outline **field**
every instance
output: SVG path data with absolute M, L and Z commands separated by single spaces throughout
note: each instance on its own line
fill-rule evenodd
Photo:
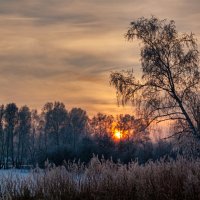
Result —
M 96 199 L 115 199 L 128 200 L 132 199 L 137 200 L 149 200 L 153 199 L 170 200 L 175 199 L 179 200 L 190 199 L 200 199 L 200 160 L 190 160 L 180 157 L 176 160 L 167 159 L 156 162 L 149 162 L 144 165 L 140 165 L 136 162 L 133 162 L 126 165 L 119 163 L 115 163 L 94 157 L 87 166 L 83 164 L 70 163 L 66 163 L 62 166 L 58 167 L 48 164 L 46 165 L 46 169 L 44 170 L 38 168 L 29 173 L 17 171 L 1 171 L 0 193 L 1 199 L 18 199 L 22 200 L 37 199 L 59 200 L 66 199 L 85 199 L 89 200 Z

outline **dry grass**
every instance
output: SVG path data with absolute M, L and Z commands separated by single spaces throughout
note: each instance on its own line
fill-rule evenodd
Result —
M 195 160 L 191 159 L 190 160 L 180 157 L 175 161 L 171 160 L 165 161 L 163 160 L 155 163 L 151 162 L 141 166 L 137 162 L 133 162 L 127 165 L 113 163 L 112 161 L 100 160 L 94 157 L 88 166 L 82 164 L 66 163 L 62 166 L 58 167 L 53 166 L 49 166 L 44 170 L 36 169 L 27 177 L 23 178 L 17 177 L 1 177 L 0 188 L 0 193 L 1 199 L 8 199 L 33 200 L 37 199 L 58 200 L 67 199 L 77 200 L 82 199 L 93 200 L 112 199 L 129 200 L 133 199 L 138 200 L 169 200 L 200 199 L 200 160 L 196 159 Z

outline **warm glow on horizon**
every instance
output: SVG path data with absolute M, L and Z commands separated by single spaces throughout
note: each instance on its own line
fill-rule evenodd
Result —
M 112 125 L 111 131 L 112 133 L 112 137 L 114 141 L 121 141 L 119 140 L 123 139 L 124 135 L 124 132 L 118 128 L 118 126 L 117 122 L 113 122 Z

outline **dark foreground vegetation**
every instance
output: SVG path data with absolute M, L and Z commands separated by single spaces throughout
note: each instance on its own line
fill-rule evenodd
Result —
M 153 200 L 157 199 L 162 200 L 191 200 L 200 199 L 200 160 L 187 159 L 180 157 L 175 160 L 163 160 L 156 162 L 149 162 L 144 165 L 140 165 L 136 162 L 132 162 L 127 165 L 106 160 L 94 157 L 87 166 L 82 164 L 70 163 L 66 163 L 62 166 L 58 167 L 47 165 L 45 170 L 41 170 L 37 169 L 31 173 L 28 177 L 23 178 L 15 176 L 11 176 L 10 178 L 1 177 L 0 187 L 1 191 L 0 195 L 2 199 L 39 200 L 64 200 L 68 199 L 75 200 L 94 200 L 98 199 L 137 200 Z

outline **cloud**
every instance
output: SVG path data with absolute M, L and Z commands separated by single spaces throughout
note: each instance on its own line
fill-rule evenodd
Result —
M 193 32 L 200 36 L 199 14 L 200 6 L 199 0 L 193 0 L 189 1 L 185 0 L 157 0 L 153 1 L 143 0 L 86 0 L 82 1 L 74 0 L 36 0 L 32 1 L 22 0 L 0 0 L 0 99 L 2 103 L 13 101 L 21 105 L 27 104 L 34 108 L 41 108 L 44 103 L 48 101 L 60 100 L 65 102 L 69 108 L 75 106 L 83 107 L 88 110 L 89 114 L 93 114 L 100 111 L 114 113 L 126 112 L 131 107 L 128 107 L 124 110 L 116 106 L 115 90 L 109 86 L 109 75 L 110 71 L 133 68 L 137 74 L 140 66 L 139 50 L 141 46 L 136 41 L 129 43 L 124 39 L 124 35 L 131 21 L 143 16 L 147 17 L 154 15 L 160 18 L 175 19 L 179 31 L 184 32 Z

